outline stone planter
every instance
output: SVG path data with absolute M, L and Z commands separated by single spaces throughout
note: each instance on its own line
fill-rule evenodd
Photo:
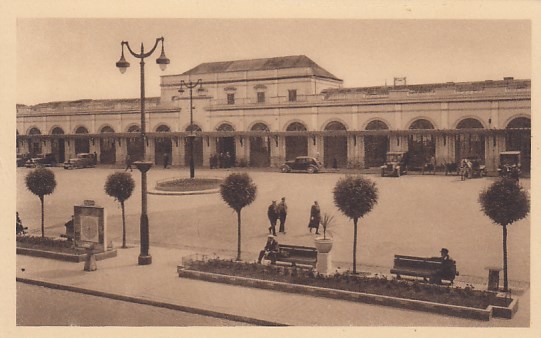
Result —
M 324 253 L 324 254 L 328 253 L 332 250 L 333 242 L 332 238 L 323 239 L 323 237 L 317 237 L 314 241 L 316 249 L 317 249 L 318 253 Z

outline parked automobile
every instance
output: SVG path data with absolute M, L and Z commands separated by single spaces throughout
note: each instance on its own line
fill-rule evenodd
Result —
M 462 160 L 466 164 L 465 171 L 465 178 L 483 177 L 487 175 L 486 167 L 481 161 L 478 157 L 468 157 Z
M 16 158 L 16 163 L 17 167 L 24 167 L 26 163 L 30 158 L 30 154 L 18 154 Z
M 280 168 L 281 172 L 286 173 L 294 171 L 302 171 L 310 173 L 315 173 L 319 172 L 323 168 L 323 164 L 317 159 L 313 157 L 303 156 L 299 156 L 294 160 L 290 161 L 286 161 Z
M 500 162 L 498 168 L 499 177 L 516 179 L 518 181 L 521 171 L 521 155 L 520 151 L 506 151 L 504 152 L 500 152 Z
M 49 153 L 47 154 L 39 154 L 34 157 L 30 158 L 25 162 L 24 166 L 28 168 L 45 167 L 49 167 L 56 166 L 57 162 L 55 157 L 53 153 Z
M 401 151 L 394 151 L 392 152 L 387 152 L 386 156 L 386 160 L 385 164 L 381 166 L 381 176 L 383 177 L 387 175 L 391 175 L 394 176 L 399 177 L 404 174 L 407 174 L 407 165 L 408 153 Z
M 95 167 L 95 161 L 94 154 L 90 153 L 80 153 L 76 155 L 76 158 L 72 158 L 64 162 L 64 169 L 75 169 L 91 167 Z

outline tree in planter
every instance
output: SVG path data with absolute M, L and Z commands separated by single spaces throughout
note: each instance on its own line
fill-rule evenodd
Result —
M 348 176 L 338 181 L 333 191 L 334 197 L 334 202 L 341 212 L 353 220 L 354 226 L 353 257 L 353 273 L 356 274 L 357 229 L 358 219 L 362 217 L 372 210 L 378 199 L 378 190 L 374 182 L 361 176 Z
M 125 207 L 124 203 L 131 195 L 133 191 L 135 186 L 135 182 L 130 174 L 123 172 L 117 172 L 108 176 L 104 188 L 106 193 L 120 202 L 122 213 L 122 248 L 126 248 L 126 237 L 125 214 Z
M 508 291 L 507 241 L 507 226 L 525 217 L 529 213 L 530 203 L 528 195 L 521 186 L 517 185 L 515 180 L 508 179 L 504 179 L 495 182 L 487 189 L 481 192 L 479 197 L 479 201 L 482 210 L 493 222 L 502 226 L 503 232 L 503 259 L 504 281 L 504 291 Z
M 330 229 L 332 226 L 334 222 L 334 216 L 329 215 L 325 213 L 322 218 L 321 222 L 320 223 L 323 229 L 323 239 L 326 240 L 327 238 L 327 232 L 331 233 Z
M 42 238 L 44 238 L 44 196 L 49 195 L 53 193 L 56 186 L 56 182 L 54 173 L 50 169 L 44 168 L 38 168 L 28 173 L 25 179 L 27 189 L 34 194 L 38 196 L 41 202 L 41 228 Z
M 257 187 L 253 182 L 249 175 L 245 173 L 231 173 L 220 186 L 220 191 L 222 199 L 233 209 L 236 211 L 238 220 L 238 236 L 237 261 L 241 261 L 241 209 L 250 204 L 256 199 Z

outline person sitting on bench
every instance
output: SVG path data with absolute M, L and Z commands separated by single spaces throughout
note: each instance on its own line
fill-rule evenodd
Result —
M 455 261 L 450 257 L 448 248 L 442 248 L 440 251 L 440 258 L 442 263 L 441 267 L 436 276 L 432 278 L 431 282 L 441 284 L 441 279 L 448 279 L 453 280 L 456 273 L 456 268 Z
M 271 234 L 268 237 L 266 244 L 263 250 L 261 250 L 258 259 L 258 263 L 262 263 L 261 262 L 263 258 L 271 260 L 271 264 L 275 264 L 277 259 L 277 256 L 279 252 L 279 245 L 277 241 L 275 240 L 275 236 Z

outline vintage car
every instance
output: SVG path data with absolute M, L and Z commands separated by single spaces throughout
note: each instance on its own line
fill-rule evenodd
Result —
M 386 160 L 385 164 L 381 168 L 381 176 L 391 175 L 398 177 L 402 175 L 407 173 L 407 161 L 408 153 L 400 151 L 395 151 L 391 152 L 387 152 L 386 156 Z
M 16 158 L 16 163 L 17 167 L 24 167 L 27 161 L 31 158 L 29 154 L 18 154 Z
M 24 166 L 28 168 L 47 167 L 51 167 L 56 165 L 57 163 L 56 159 L 54 155 L 50 153 L 46 154 L 39 154 L 34 157 L 27 159 L 24 165 Z
M 294 171 L 302 171 L 310 173 L 315 173 L 319 172 L 323 168 L 323 164 L 317 159 L 313 157 L 303 156 L 298 156 L 295 160 L 291 161 L 287 161 L 282 165 L 280 167 L 281 172 L 288 173 Z
M 65 162 L 64 163 L 64 169 L 75 169 L 80 168 L 95 167 L 95 163 L 96 163 L 95 159 L 94 154 L 88 153 L 80 153 L 78 154 L 77 154 L 76 158 L 72 158 Z
M 462 163 L 465 163 L 464 174 L 465 178 L 469 178 L 480 177 L 486 176 L 487 173 L 486 166 L 480 162 L 482 161 L 477 157 L 468 157 L 464 159 L 463 158 Z
M 500 152 L 500 163 L 498 167 L 498 172 L 500 177 L 507 178 L 512 178 L 517 180 L 520 176 L 521 168 L 521 155 L 520 151 L 506 151 L 504 152 Z

